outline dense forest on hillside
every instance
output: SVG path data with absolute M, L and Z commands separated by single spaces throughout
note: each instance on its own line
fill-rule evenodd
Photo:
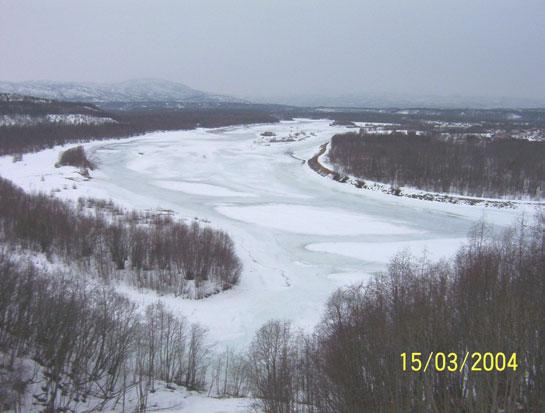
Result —
M 491 139 L 472 137 L 457 138 L 434 136 L 423 136 L 398 134 L 384 135 L 360 134 L 345 134 L 332 137 L 328 159 L 346 173 L 365 179 L 387 183 L 397 186 L 409 186 L 436 192 L 447 192 L 480 197 L 498 197 L 541 198 L 545 189 L 545 143 L 516 139 Z

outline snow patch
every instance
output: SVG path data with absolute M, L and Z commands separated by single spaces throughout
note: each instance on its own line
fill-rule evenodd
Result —
M 214 185 L 196 182 L 171 181 L 167 180 L 158 180 L 153 183 L 159 187 L 175 191 L 183 192 L 189 194 L 214 197 L 253 197 L 256 195 L 231 190 L 226 188 Z
M 304 205 L 288 204 L 269 204 L 271 205 L 237 206 L 220 206 L 215 209 L 226 217 L 249 223 L 292 233 L 323 235 L 348 235 L 371 234 L 404 234 L 419 233 L 419 231 L 400 224 L 392 224 L 363 213 L 355 213 L 333 208 L 323 208 Z
M 317 252 L 324 252 L 353 258 L 368 262 L 375 262 L 387 264 L 398 252 L 403 251 L 409 252 L 417 257 L 424 255 L 430 259 L 435 260 L 452 256 L 463 245 L 466 240 L 465 238 L 455 238 L 451 239 L 435 239 L 404 241 L 386 242 L 350 242 L 318 243 L 310 244 L 305 247 L 307 250 Z

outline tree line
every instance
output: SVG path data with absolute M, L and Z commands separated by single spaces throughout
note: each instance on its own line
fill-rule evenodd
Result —
M 139 288 L 150 288 L 158 291 L 198 298 L 229 288 L 237 284 L 241 269 L 231 238 L 224 232 L 201 226 L 195 222 L 188 225 L 169 216 L 155 215 L 146 217 L 134 212 L 130 213 L 114 208 L 117 214 L 92 214 L 85 208 L 86 202 L 80 202 L 78 208 L 44 194 L 28 194 L 5 179 L 0 178 L 0 237 L 5 243 L 59 258 L 70 264 L 75 264 L 85 272 L 96 274 L 98 278 L 107 281 L 112 279 L 123 280 Z
M 374 135 L 361 133 L 337 135 L 332 138 L 329 159 L 346 173 L 365 179 L 392 184 L 396 187 L 403 186 L 410 186 L 429 191 L 455 193 L 468 196 L 487 197 L 511 197 L 541 199 L 545 188 L 545 143 L 508 138 L 502 139 L 483 139 L 471 136 L 457 139 L 437 136 L 423 136 L 394 134 L 390 135 Z

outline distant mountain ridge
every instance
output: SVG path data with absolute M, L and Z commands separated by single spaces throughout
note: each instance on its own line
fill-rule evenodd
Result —
M 168 102 L 201 104 L 206 103 L 244 103 L 245 101 L 233 97 L 206 93 L 192 88 L 181 83 L 156 79 L 137 79 L 116 83 L 67 82 L 53 81 L 38 81 L 8 82 L 0 81 L 0 92 L 18 94 L 65 101 L 89 102 L 98 104 L 107 102 L 160 103 Z
M 358 108 L 420 108 L 453 109 L 465 108 L 486 109 L 509 108 L 545 108 L 545 97 L 540 99 L 509 97 L 494 97 L 451 95 L 416 95 L 368 93 L 354 93 L 334 96 L 314 94 L 304 95 L 294 95 L 262 97 L 256 96 L 250 98 L 257 103 L 274 103 L 306 107 Z

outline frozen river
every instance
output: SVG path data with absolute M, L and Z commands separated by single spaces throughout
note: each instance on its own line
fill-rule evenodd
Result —
M 169 296 L 161 297 L 168 307 L 208 327 L 211 338 L 225 344 L 243 345 L 249 342 L 257 328 L 269 319 L 290 319 L 297 326 L 308 330 L 319 321 L 325 303 L 332 292 L 343 285 L 367 281 L 372 273 L 385 269 L 388 260 L 398 250 L 409 247 L 418 256 L 425 248 L 430 257 L 448 256 L 463 242 L 472 224 L 483 217 L 496 225 L 505 226 L 512 222 L 518 212 L 479 207 L 449 205 L 397 197 L 363 190 L 329 180 L 313 172 L 301 159 L 308 159 L 334 134 L 346 130 L 327 121 L 296 120 L 273 125 L 245 126 L 219 129 L 155 133 L 132 139 L 88 144 L 88 150 L 100 166 L 91 181 L 77 183 L 77 189 L 61 187 L 63 179 L 74 172 L 65 168 L 47 174 L 44 180 L 36 179 L 45 173 L 33 169 L 25 175 L 23 165 L 17 166 L 21 171 L 3 175 L 29 189 L 43 189 L 58 185 L 61 190 L 57 195 L 72 198 L 82 195 L 104 197 L 137 209 L 165 208 L 188 220 L 198 219 L 230 233 L 244 266 L 240 285 L 229 291 L 198 301 L 186 300 Z M 158 299 L 155 294 L 139 292 L 122 287 L 133 299 L 145 303 Z M 260 135 L 266 131 L 274 132 L 276 139 L 295 137 L 296 141 L 267 143 Z M 33 156 L 46 156 L 37 154 L 25 156 L 26 165 L 31 165 Z M 39 165 L 47 163 L 44 159 L 36 161 Z

